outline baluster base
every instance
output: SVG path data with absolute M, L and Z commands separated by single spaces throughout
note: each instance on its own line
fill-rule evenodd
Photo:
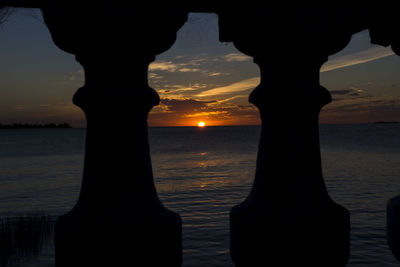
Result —
M 163 208 L 163 210 L 144 215 L 140 213 L 136 215 L 119 217 L 117 216 L 98 216 L 90 218 L 84 216 L 80 217 L 75 216 L 71 213 L 60 217 L 56 225 L 55 233 L 56 267 L 86 266 L 165 266 L 165 262 L 170 266 L 182 266 L 181 220 L 179 215 Z
M 335 203 L 331 203 L 322 209 L 302 214 L 291 215 L 290 207 L 285 207 L 272 209 L 267 207 L 256 207 L 246 202 L 232 208 L 230 216 L 231 238 L 231 252 L 233 261 L 237 267 L 264 266 L 283 266 L 342 267 L 346 265 L 349 257 L 350 244 L 349 243 L 350 219 L 348 211 Z

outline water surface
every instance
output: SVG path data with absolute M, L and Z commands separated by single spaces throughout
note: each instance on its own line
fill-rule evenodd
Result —
M 254 176 L 256 156 L 260 127 L 211 127 L 153 128 L 149 130 L 154 176 L 160 198 L 166 207 L 179 213 L 183 220 L 183 266 L 233 266 L 229 254 L 229 239 L 228 216 L 230 208 L 239 203 L 247 196 Z M 322 125 L 320 130 L 322 159 L 324 174 L 329 193 L 336 202 L 346 207 L 351 213 L 352 228 L 351 237 L 351 258 L 347 266 L 356 267 L 367 266 L 386 267 L 398 265 L 388 248 L 385 238 L 385 210 L 387 200 L 400 193 L 400 149 L 400 124 L 367 124 L 363 125 Z M 66 212 L 73 206 L 78 197 L 82 173 L 85 129 L 10 129 L 0 131 L 0 217 L 42 214 L 57 216 Z M 51 242 L 40 256 L 20 264 L 20 266 L 54 266 L 54 255 Z

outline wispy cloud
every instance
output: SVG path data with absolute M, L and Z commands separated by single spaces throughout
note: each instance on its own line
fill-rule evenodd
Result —
M 169 99 L 162 99 L 161 104 L 153 109 L 150 116 L 150 125 L 156 125 L 160 126 L 173 124 L 178 126 L 189 125 L 197 125 L 198 120 L 204 120 L 209 125 L 225 125 L 232 124 L 236 125 L 245 124 L 259 124 L 259 118 L 258 111 L 254 106 L 248 105 L 239 105 L 223 103 L 223 101 L 219 102 L 218 105 L 211 105 L 218 101 L 201 101 L 189 98 L 183 99 Z
M 196 67 L 200 65 L 196 62 L 191 61 L 189 62 L 179 63 L 175 63 L 171 61 L 157 61 L 150 64 L 149 69 L 150 72 L 158 71 L 175 72 L 198 72 L 201 70 L 200 69 Z
M 157 80 L 165 78 L 163 76 L 153 72 L 151 72 L 148 74 L 148 78 L 151 80 Z
M 71 72 L 66 75 L 64 75 L 64 80 L 69 81 L 74 81 L 83 82 L 84 80 L 84 70 L 81 68 L 73 72 Z
M 161 98 L 184 99 L 184 95 L 190 94 L 190 95 L 194 93 L 191 91 L 197 91 L 205 88 L 206 86 L 205 84 L 195 83 L 194 84 L 184 85 L 176 84 L 178 85 L 171 85 L 167 84 L 163 85 L 160 87 L 155 87 L 155 88 L 160 95 Z
M 231 53 L 224 56 L 224 59 L 229 62 L 235 62 L 240 61 L 238 62 L 244 61 L 248 61 L 252 60 L 252 57 L 250 57 L 244 54 L 238 53 Z
M 25 111 L 26 107 L 26 106 L 22 104 L 19 104 L 15 105 L 15 110 L 18 111 Z
M 217 115 L 228 114 L 229 112 L 225 110 L 221 110 L 223 111 L 206 111 L 200 112 L 189 114 L 184 114 L 183 117 L 191 118 L 200 117 L 216 116 Z
M 226 103 L 239 98 L 248 98 L 248 95 L 235 95 L 235 96 L 224 99 L 217 100 L 208 104 L 208 106 L 215 106 L 220 105 L 224 103 Z
M 178 88 L 174 91 L 192 91 L 206 88 L 208 86 L 205 84 L 195 83 L 191 84 L 193 83 L 189 84 L 189 86 L 179 86 L 175 88 Z
M 363 94 L 363 90 L 359 89 L 355 87 L 349 87 L 348 89 L 336 90 L 330 91 L 331 95 L 342 96 L 357 96 L 361 95 L 362 92 Z
M 343 89 L 345 90 L 335 90 L 330 92 L 332 96 L 333 95 L 345 95 L 349 94 L 352 90 L 348 89 Z
M 157 71 L 155 70 L 162 71 L 175 72 L 178 68 L 178 66 L 174 63 L 170 61 L 158 61 L 151 63 L 149 67 L 149 71 Z
M 332 71 L 333 70 L 351 66 L 360 64 L 372 61 L 389 56 L 394 55 L 394 52 L 389 48 L 382 47 L 378 46 L 380 47 L 375 47 L 368 49 L 355 53 L 348 55 L 341 56 L 328 61 L 327 63 L 322 66 L 321 71 L 322 72 Z
M 161 101 L 161 105 L 167 106 L 166 110 L 170 112 L 176 112 L 187 113 L 195 111 L 206 108 L 208 103 L 210 103 L 210 101 L 200 101 L 192 99 L 162 99 Z
M 208 76 L 211 77 L 223 75 L 229 75 L 229 73 L 223 73 L 216 71 L 202 71 L 203 74 Z
M 177 70 L 180 72 L 198 72 L 201 70 L 197 68 L 192 68 L 184 67 Z
M 254 89 L 260 82 L 260 78 L 258 77 L 255 77 L 244 80 L 225 86 L 219 87 L 204 91 L 196 95 L 198 97 L 206 97 L 222 95 L 239 92 L 245 91 L 250 89 Z
M 358 97 L 348 98 L 344 98 L 339 101 L 333 101 L 330 105 L 325 106 L 321 114 L 321 123 L 352 123 L 356 122 L 358 123 L 363 122 L 363 123 L 379 121 L 400 121 L 400 99 L 392 96 L 382 96 L 364 95 Z

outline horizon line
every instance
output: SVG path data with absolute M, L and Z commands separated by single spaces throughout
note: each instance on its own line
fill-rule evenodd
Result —
M 236 124 L 234 125 L 210 125 L 202 127 L 200 127 L 196 125 L 182 125 L 158 126 L 156 125 L 148 126 L 148 128 L 181 128 L 188 127 L 197 128 L 218 127 L 246 127 L 263 126 L 260 124 Z M 319 123 L 319 125 L 350 125 L 371 124 L 393 124 L 400 123 L 400 121 L 375 121 L 371 122 L 349 122 L 329 123 Z M 85 129 L 88 127 L 75 127 L 73 125 L 70 129 Z

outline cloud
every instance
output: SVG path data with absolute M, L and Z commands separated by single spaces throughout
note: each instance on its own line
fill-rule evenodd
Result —
M 172 62 L 170 61 L 158 61 L 151 63 L 149 67 L 149 71 L 157 71 L 155 70 L 162 71 L 175 72 L 178 68 L 178 66 Z
M 336 101 L 341 101 L 345 99 L 349 96 L 354 97 L 364 97 L 368 95 L 362 93 L 364 92 L 364 91 L 355 87 L 349 87 L 348 89 L 336 90 L 330 91 L 330 93 L 333 97 L 337 97 L 333 99 Z
M 207 106 L 207 104 L 213 102 L 211 101 L 200 101 L 192 99 L 161 99 L 161 104 L 167 107 L 166 110 L 170 112 L 184 112 L 184 113 L 188 112 L 192 112 L 198 110 L 205 109 Z
M 400 107 L 400 99 L 391 97 L 383 96 L 375 96 L 369 95 L 365 96 L 356 98 L 347 98 L 340 102 L 334 102 L 326 107 L 327 110 L 331 110 L 344 112 L 357 111 L 370 111 L 382 109 L 383 107 L 394 106 Z
M 25 111 L 26 107 L 26 106 L 22 104 L 19 104 L 15 105 L 15 110 L 18 111 Z
M 228 62 L 236 62 L 249 61 L 253 59 L 253 58 L 248 56 L 244 54 L 238 53 L 231 53 L 226 55 L 225 54 L 224 59 Z
M 182 63 L 180 64 L 195 66 L 199 66 L 207 62 L 213 61 L 214 60 L 210 58 L 206 55 L 208 54 L 202 54 L 198 56 L 198 57 L 188 61 L 186 63 Z
M 209 71 L 203 71 L 203 75 L 204 74 L 210 77 L 218 76 L 223 75 L 223 73 L 215 71 L 207 72 Z
M 331 95 L 346 95 L 352 92 L 352 90 L 351 89 L 348 89 L 344 90 L 335 90 L 330 92 Z
M 178 87 L 178 88 L 173 90 L 172 92 L 181 92 L 194 91 L 199 89 L 200 88 L 192 87 L 188 87 L 180 86 L 182 87 Z
M 205 111 L 196 113 L 188 114 L 183 115 L 183 116 L 188 118 L 201 117 L 217 116 L 219 115 L 228 114 L 228 111 L 224 110 L 220 111 Z
M 260 82 L 260 78 L 258 77 L 255 77 L 244 80 L 225 86 L 219 87 L 212 89 L 204 91 L 196 95 L 198 97 L 206 97 L 222 95 L 240 92 L 248 90 L 253 89 L 258 86 Z
M 224 99 L 217 100 L 207 105 L 209 106 L 218 105 L 231 101 L 235 99 L 242 98 L 248 98 L 248 95 L 235 95 L 235 96 Z
M 400 99 L 392 96 L 380 96 L 364 95 L 359 97 L 347 98 L 343 98 L 339 101 L 335 101 L 324 107 L 324 108 L 321 114 L 321 122 L 324 123 L 368 123 L 376 121 L 400 121 Z
M 171 61 L 157 61 L 150 64 L 149 69 L 150 72 L 158 71 L 175 72 L 197 72 L 202 71 L 198 68 L 194 68 L 193 66 L 196 66 L 195 67 L 200 65 L 199 61 L 196 61 L 192 60 L 192 61 L 181 63 L 175 63 Z
M 158 74 L 153 72 L 149 72 L 148 77 L 150 80 L 156 80 L 163 79 L 164 77 Z
M 160 94 L 161 98 L 170 99 L 181 99 L 179 100 L 185 99 L 183 94 L 194 94 L 190 91 L 193 91 L 200 90 L 206 87 L 206 84 L 195 83 L 194 84 L 190 84 L 187 86 L 176 84 L 178 85 L 171 85 L 165 84 L 167 85 L 160 86 L 160 88 L 156 88 L 158 93 Z
M 390 48 L 380 47 L 375 47 L 358 52 L 353 54 L 341 56 L 330 60 L 322 66 L 321 71 L 322 72 L 332 71 L 333 70 L 351 66 L 366 63 L 372 61 L 389 56 L 394 55 L 394 52 Z
M 82 68 L 72 72 L 71 72 L 66 75 L 64 75 L 64 80 L 68 81 L 69 82 L 74 81 L 83 82 L 84 80 L 84 70 Z
M 39 105 L 39 109 L 44 113 L 49 115 L 50 116 L 63 114 L 67 114 L 70 112 L 74 112 L 79 111 L 77 112 L 81 113 L 81 109 L 76 106 L 71 102 L 67 101 L 69 102 L 64 102 L 48 104 L 43 104 Z
M 172 90 L 173 88 L 173 92 L 178 92 L 193 91 L 205 88 L 206 86 L 205 84 L 195 83 L 193 84 L 188 85 L 190 86 L 176 85 L 171 88 Z
M 200 101 L 192 99 L 162 99 L 160 111 L 167 113 L 175 113 L 183 118 L 206 117 L 214 117 L 229 116 L 233 114 L 256 114 L 257 109 L 253 106 L 249 105 L 236 105 L 232 104 L 227 106 L 223 104 L 225 102 L 211 101 Z M 230 100 L 231 98 L 227 99 Z
M 179 72 L 198 72 L 201 70 L 197 68 L 189 68 L 185 67 L 183 68 L 178 69 Z
M 219 101 L 201 101 L 193 99 L 173 99 L 162 99 L 161 104 L 153 109 L 150 115 L 149 124 L 153 126 L 178 126 L 197 125 L 198 120 L 205 120 L 208 125 L 242 125 L 259 124 L 259 116 L 258 111 L 253 105 L 237 105 L 223 101 L 216 103 Z
M 200 110 L 196 110 L 191 113 L 186 113 L 181 116 L 183 118 L 203 118 L 207 120 L 216 120 L 221 122 L 223 121 L 228 122 L 226 121 L 248 120 L 248 124 L 250 118 L 251 123 L 258 121 L 258 110 L 254 106 L 246 105 L 248 106 L 234 105 L 228 106 L 222 105 L 217 106 L 209 106 Z

